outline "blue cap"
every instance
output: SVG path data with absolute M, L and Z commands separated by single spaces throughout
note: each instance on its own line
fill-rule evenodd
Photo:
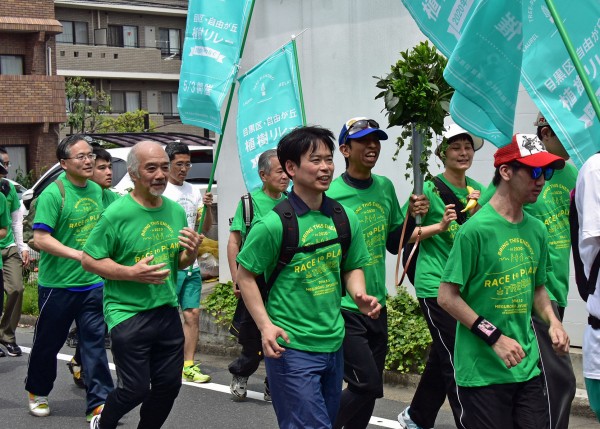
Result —
M 338 141 L 340 146 L 345 144 L 346 141 L 350 139 L 357 139 L 372 133 L 377 133 L 378 140 L 387 140 L 388 136 L 384 131 L 379 128 L 379 124 L 374 120 L 363 117 L 356 117 L 346 121 L 341 130 Z M 350 134 L 347 132 L 350 131 Z

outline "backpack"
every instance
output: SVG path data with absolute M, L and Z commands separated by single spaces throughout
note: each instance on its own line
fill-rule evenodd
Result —
M 32 249 L 39 252 L 40 250 L 35 244 L 33 236 L 33 227 L 36 211 L 36 205 L 39 195 L 31 200 L 28 213 L 23 220 L 23 242 L 29 246 Z M 64 207 L 65 199 L 65 190 L 63 182 L 57 178 L 54 182 L 59 189 L 62 199 L 59 217 Z
M 311 245 L 298 247 L 299 239 L 299 232 L 298 221 L 294 210 L 289 200 L 285 199 L 272 209 L 279 215 L 282 224 L 283 233 L 277 265 L 267 280 L 263 275 L 256 276 L 256 280 L 264 302 L 266 302 L 270 290 L 281 272 L 291 261 L 296 253 L 303 252 L 312 252 L 318 249 L 336 243 L 340 243 L 342 256 L 341 267 L 344 265 L 351 242 L 351 232 L 349 219 L 343 207 L 339 202 L 329 199 L 333 207 L 333 222 L 339 237 Z M 230 333 L 237 337 L 240 343 L 247 343 L 260 340 L 261 335 L 242 299 L 239 299 L 232 322 L 229 329 Z M 345 296 L 345 288 L 342 283 L 342 296 Z
M 590 270 L 590 279 L 586 278 L 583 261 L 581 259 L 579 248 L 579 223 L 577 207 L 575 201 L 575 189 L 571 190 L 569 219 L 571 244 L 575 273 L 575 279 L 579 294 L 583 300 L 587 302 L 588 296 L 594 293 L 600 267 L 600 251 L 596 256 Z
M 10 187 L 10 183 L 6 179 L 2 178 L 1 180 L 0 178 L 0 192 L 6 197 L 8 197 L 9 194 L 11 189 Z
M 450 188 L 441 180 L 437 177 L 433 177 L 432 181 L 436 187 L 444 204 L 444 205 L 455 204 L 454 208 L 457 214 L 456 222 L 461 225 L 467 221 L 467 214 L 460 211 L 465 207 Z M 418 259 L 419 247 L 417 247 L 411 260 L 406 270 L 406 274 L 410 282 L 415 285 L 416 264 Z M 402 264 L 406 267 L 409 256 L 415 244 L 416 243 L 408 243 L 403 247 L 402 256 Z

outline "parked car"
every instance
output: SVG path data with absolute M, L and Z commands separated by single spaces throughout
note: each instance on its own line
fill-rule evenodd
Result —
M 189 171 L 187 181 L 200 189 L 203 195 L 206 191 L 208 184 L 212 167 L 213 155 L 213 151 L 212 147 L 202 146 L 190 146 L 192 167 Z M 126 168 L 126 159 L 132 147 L 120 147 L 116 148 L 107 149 L 112 156 L 113 166 L 113 184 L 114 190 L 121 194 L 125 194 L 133 185 Z M 37 196 L 51 183 L 55 181 L 59 174 L 63 171 L 58 162 L 42 175 L 42 177 L 34 184 L 32 188 L 23 192 L 22 198 L 26 208 L 28 209 L 31 202 Z M 216 183 L 213 183 L 212 192 L 214 195 L 214 202 L 217 203 L 217 188 Z
M 24 186 L 17 182 L 13 180 L 6 178 L 6 180 L 12 184 L 14 186 L 18 196 L 21 201 L 23 196 L 23 195 L 27 190 Z

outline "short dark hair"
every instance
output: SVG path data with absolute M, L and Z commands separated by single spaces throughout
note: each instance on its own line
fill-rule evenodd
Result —
M 298 127 L 285 135 L 280 141 L 277 147 L 277 156 L 284 171 L 291 178 L 286 168 L 286 163 L 288 160 L 299 166 L 302 155 L 308 152 L 313 153 L 321 143 L 325 144 L 333 155 L 335 147 L 335 137 L 331 131 L 319 126 L 304 126 Z
M 70 158 L 70 150 L 72 146 L 76 144 L 80 141 L 85 141 L 91 148 L 92 146 L 90 142 L 90 138 L 82 134 L 73 134 L 63 139 L 57 146 L 56 152 L 56 156 L 58 161 Z
M 96 156 L 96 160 L 100 159 L 110 163 L 112 162 L 112 157 L 110 153 L 105 149 L 101 147 L 97 146 L 93 146 L 93 152 Z
M 499 170 L 499 168 L 502 166 L 498 166 L 495 171 L 494 176 L 492 180 L 492 184 L 495 188 L 496 187 L 498 186 L 501 180 L 501 176 Z M 506 164 L 502 164 L 509 166 L 512 170 L 516 170 L 520 168 L 526 167 L 525 165 L 520 163 L 517 161 L 513 161 Z
M 0 146 L 0 154 L 6 154 L 8 153 L 5 147 L 4 146 Z
M 165 150 L 171 162 L 174 159 L 176 155 L 181 154 L 186 155 L 190 155 L 190 151 L 188 145 L 185 144 L 178 141 L 174 142 L 171 142 L 166 145 Z
M 542 129 L 546 127 L 547 127 L 550 129 L 551 133 L 551 137 L 555 136 L 556 135 L 553 130 L 549 125 L 541 125 L 543 126 L 538 126 L 537 129 L 536 134 L 540 141 L 542 141 Z

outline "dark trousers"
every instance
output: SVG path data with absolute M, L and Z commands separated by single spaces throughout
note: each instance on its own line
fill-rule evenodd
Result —
M 53 387 L 57 372 L 57 355 L 64 344 L 73 320 L 75 320 L 79 329 L 79 339 L 83 353 L 82 357 L 86 384 L 86 413 L 90 413 L 95 407 L 105 403 L 107 395 L 113 388 L 113 383 L 104 346 L 104 319 L 102 311 L 103 287 L 83 292 L 73 292 L 65 289 L 38 287 L 38 302 L 40 313 L 36 324 L 32 349 L 29 358 L 29 363 L 25 388 L 28 392 L 42 396 L 47 396 Z
M 547 406 L 549 406 L 549 429 L 568 429 L 571 404 L 574 398 L 576 391 L 576 380 L 569 355 L 559 355 L 555 353 L 552 346 L 552 342 L 548 332 L 548 326 L 539 318 L 534 315 L 532 317 L 532 323 L 538 342 L 540 354 L 540 368 L 542 371 L 542 383 L 545 387 L 545 393 L 547 396 Z M 559 307 L 556 302 L 551 301 L 556 316 L 562 320 Z
M 344 358 L 344 380 L 348 383 L 348 387 L 343 390 L 339 410 L 335 421 L 334 428 L 366 428 L 374 409 L 376 399 L 383 397 L 383 373 L 388 346 L 387 325 L 387 309 L 383 306 L 379 318 L 374 320 L 362 314 L 342 310 L 346 331 L 343 344 Z
M 447 396 L 452 410 L 457 428 L 464 428 L 461 422 L 461 417 L 463 410 L 463 405 L 459 397 L 454 375 L 454 365 L 453 361 L 456 330 L 457 321 L 438 305 L 436 298 L 419 298 L 418 300 L 432 337 L 432 345 L 425 368 L 410 406 L 409 413 L 412 420 L 419 426 L 425 428 L 433 428 L 437 415 Z
M 480 387 L 459 387 L 459 393 L 464 402 L 464 415 L 462 420 L 466 429 L 539 429 L 547 427 L 547 405 L 539 375 L 528 381 L 519 383 L 499 384 Z
M 176 307 L 165 306 L 140 313 L 120 323 L 111 330 L 113 360 L 117 368 L 118 386 L 108 396 L 100 421 L 100 428 L 105 429 L 115 429 L 120 418 L 141 403 L 139 429 L 152 429 L 162 427 L 170 412 L 182 384 L 181 377 L 184 359 L 183 354 L 184 336 L 181 321 Z M 82 356 L 85 360 L 85 350 Z
M 230 373 L 234 375 L 245 377 L 250 377 L 258 368 L 263 357 L 261 341 L 251 341 L 240 343 L 242 347 L 240 356 L 230 363 L 228 367 Z
M 258 368 L 260 363 L 263 358 L 262 344 L 260 331 L 246 307 L 242 298 L 240 298 L 237 303 L 236 309 L 230 329 L 230 332 L 238 338 L 238 343 L 243 347 L 240 356 L 230 364 L 228 368 L 231 374 L 238 376 L 247 377 L 251 376 Z

